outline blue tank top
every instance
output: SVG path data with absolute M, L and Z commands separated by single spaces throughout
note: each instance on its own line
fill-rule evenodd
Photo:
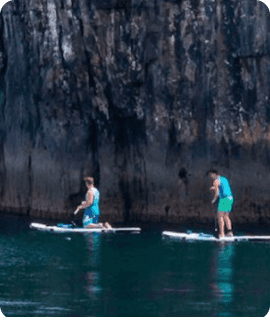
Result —
M 100 215 L 99 204 L 100 192 L 94 187 L 90 189 L 90 190 L 94 197 L 93 204 L 92 202 L 91 206 L 87 207 L 85 213 L 89 215 Z M 86 195 L 86 201 L 88 200 L 87 193 Z
M 229 182 L 228 182 L 227 178 L 221 176 L 217 179 L 220 181 L 219 192 L 219 197 L 222 198 L 233 198 L 232 193 Z

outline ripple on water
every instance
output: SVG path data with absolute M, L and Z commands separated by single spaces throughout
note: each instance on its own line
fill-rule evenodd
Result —
M 21 301 L 15 301 L 1 300 L 0 302 L 0 306 L 27 306 L 38 305 L 41 304 L 37 302 Z

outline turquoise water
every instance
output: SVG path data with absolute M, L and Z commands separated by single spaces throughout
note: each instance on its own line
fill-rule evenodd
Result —
M 0 307 L 5 316 L 85 316 L 180 316 L 263 316 L 268 312 L 270 305 L 270 278 L 269 274 L 270 256 L 270 243 L 244 243 L 184 242 L 161 237 L 162 228 L 156 227 L 147 229 L 140 234 L 57 234 L 45 233 L 29 229 L 29 220 L 11 217 L 2 219 L 0 225 L 0 247 L 1 251 L 0 268 Z

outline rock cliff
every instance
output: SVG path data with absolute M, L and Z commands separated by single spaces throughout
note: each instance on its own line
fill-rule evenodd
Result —
M 14 0 L 3 7 L 1 14 L 0 39 L 0 210 L 7 212 L 13 212 L 32 216 L 61 218 L 70 216 L 84 196 L 85 188 L 82 179 L 85 173 L 92 174 L 101 193 L 102 219 L 117 220 L 183 221 L 190 219 L 205 221 L 213 215 L 210 204 L 209 183 L 204 173 L 213 166 L 230 179 L 235 196 L 233 222 L 270 222 L 270 90 L 270 28 L 269 11 L 263 3 L 251 0 L 57 0 Z

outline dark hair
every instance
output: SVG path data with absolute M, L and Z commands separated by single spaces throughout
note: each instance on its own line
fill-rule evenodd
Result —
M 211 174 L 209 173 L 215 173 L 213 174 L 219 175 L 219 172 L 215 169 L 209 169 L 211 170 L 207 171 L 207 175 Z
M 84 180 L 88 186 L 90 186 L 94 184 L 94 178 L 90 177 L 85 177 Z

